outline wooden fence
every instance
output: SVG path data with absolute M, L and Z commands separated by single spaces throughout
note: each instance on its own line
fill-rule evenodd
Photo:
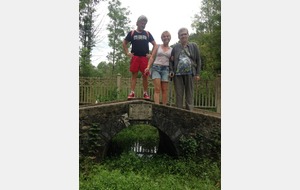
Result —
M 122 78 L 120 74 L 117 77 L 113 78 L 83 77 L 79 77 L 79 104 L 90 104 L 120 100 L 127 100 L 127 97 L 130 91 L 130 86 L 131 78 Z M 219 113 L 221 112 L 221 76 L 212 81 L 206 81 L 202 80 L 195 82 L 194 102 L 194 106 L 197 108 L 212 109 Z M 168 105 L 173 106 L 175 105 L 175 94 L 174 87 L 173 83 L 170 83 L 169 90 L 168 101 Z M 142 97 L 143 91 L 142 78 L 138 78 L 137 81 L 135 92 L 136 97 Z M 153 82 L 149 78 L 148 93 L 153 101 L 154 89 Z

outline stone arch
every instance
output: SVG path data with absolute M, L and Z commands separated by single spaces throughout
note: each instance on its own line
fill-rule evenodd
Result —
M 133 125 L 142 124 L 146 124 L 151 126 L 156 129 L 157 129 L 158 133 L 159 142 L 158 145 L 157 154 L 166 154 L 170 156 L 176 157 L 178 155 L 177 150 L 174 145 L 172 141 L 169 136 L 162 131 L 157 127 L 152 125 L 151 122 L 146 122 L 140 121 L 142 122 L 135 122 L 129 125 L 129 126 Z M 112 139 L 114 136 L 112 138 L 108 140 L 105 151 L 106 151 L 104 155 L 110 155 L 110 153 L 113 149 L 112 145 Z M 114 135 L 116 135 L 120 132 L 126 128 L 124 128 L 116 134 Z
M 210 133 L 214 130 L 220 131 L 221 124 L 221 120 L 220 116 L 211 114 L 204 112 L 193 112 L 173 107 L 155 104 L 147 101 L 138 100 L 134 101 L 119 102 L 99 105 L 87 106 L 79 109 L 79 125 L 80 153 L 86 156 L 90 156 L 94 157 L 98 160 L 102 159 L 106 156 L 109 144 L 112 138 L 123 129 L 131 124 L 142 123 L 146 123 L 156 127 L 159 131 L 160 141 L 158 153 L 165 153 L 175 157 L 181 155 L 179 147 L 179 140 L 181 136 L 191 136 L 196 133 L 199 132 L 209 137 Z M 135 120 L 131 118 L 129 109 L 131 104 L 145 104 L 149 107 L 151 107 L 151 117 L 144 119 Z
M 87 118 L 80 121 L 79 134 L 79 143 L 80 153 L 86 156 L 92 157 L 98 161 L 102 160 L 107 154 L 108 146 L 114 136 L 127 127 L 127 125 L 123 122 L 122 118 L 123 116 L 118 117 L 114 117 L 108 120 L 103 118 L 99 119 L 97 115 L 89 115 Z

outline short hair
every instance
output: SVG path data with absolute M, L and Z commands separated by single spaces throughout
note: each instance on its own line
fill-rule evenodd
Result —
M 142 15 L 138 17 L 137 22 L 142 21 L 146 21 L 147 22 L 148 21 L 146 16 Z
M 188 35 L 189 33 L 189 32 L 187 28 L 183 27 L 179 29 L 178 32 L 178 37 L 182 31 L 186 31 Z

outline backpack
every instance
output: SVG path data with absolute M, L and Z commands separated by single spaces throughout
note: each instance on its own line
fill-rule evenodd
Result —
M 133 35 L 135 30 L 132 30 L 131 33 L 131 38 Z M 149 32 L 147 30 L 146 33 L 149 40 Z

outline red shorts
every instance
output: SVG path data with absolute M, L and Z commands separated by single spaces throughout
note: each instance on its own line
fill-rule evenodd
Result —
M 147 68 L 148 64 L 148 58 L 144 56 L 134 56 L 131 58 L 130 67 L 130 71 L 132 72 L 136 72 L 140 71 L 144 76 L 144 70 Z

